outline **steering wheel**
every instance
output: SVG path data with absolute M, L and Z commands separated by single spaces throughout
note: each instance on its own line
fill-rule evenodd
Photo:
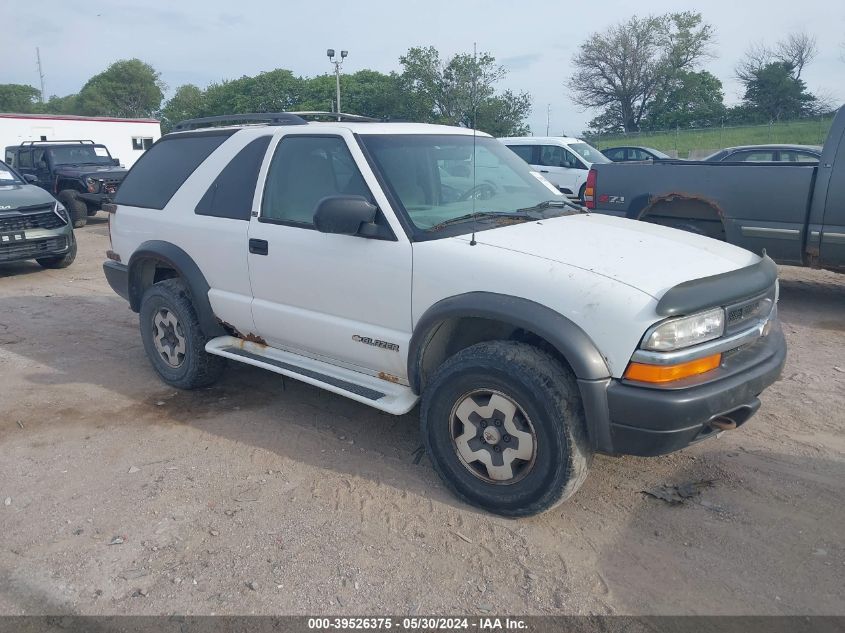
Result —
M 465 201 L 474 198 L 478 200 L 487 200 L 493 197 L 497 192 L 497 188 L 491 182 L 484 182 L 474 186 L 459 196 L 459 201 Z

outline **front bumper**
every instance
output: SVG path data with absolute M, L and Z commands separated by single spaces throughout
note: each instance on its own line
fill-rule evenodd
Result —
M 0 236 L 0 263 L 38 259 L 46 257 L 60 256 L 66 254 L 72 245 L 73 234 L 70 228 L 55 231 L 39 230 L 25 232 L 25 239 L 1 241 L 3 237 L 14 237 L 8 235 Z
M 594 448 L 600 452 L 646 456 L 660 455 L 678 450 L 717 433 L 718 429 L 710 423 L 719 418 L 734 422 L 738 426 L 747 421 L 760 407 L 759 394 L 778 379 L 786 360 L 786 343 L 780 326 L 775 316 L 768 334 L 747 346 L 724 355 L 721 367 L 695 380 L 684 381 L 670 388 L 647 387 L 615 379 L 600 383 L 581 383 L 588 417 Z
M 104 203 L 108 202 L 110 198 L 114 196 L 114 193 L 90 193 L 84 192 L 77 194 L 78 199 L 83 200 L 90 206 L 100 209 Z

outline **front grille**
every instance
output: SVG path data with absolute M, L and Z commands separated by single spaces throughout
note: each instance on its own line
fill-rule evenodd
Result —
M 117 190 L 121 182 L 122 182 L 122 178 L 105 178 L 100 182 L 102 182 L 100 190 L 101 193 L 114 194 Z
M 67 246 L 67 241 L 66 237 L 58 237 L 41 240 L 35 240 L 23 242 L 6 244 L 0 243 L 0 262 L 7 261 L 45 256 L 64 250 Z
M 765 294 L 725 307 L 726 320 L 725 329 L 726 334 L 732 334 L 750 327 L 753 323 L 765 320 L 769 315 L 774 305 L 775 291 L 775 287 L 773 286 Z
M 52 210 L 52 205 L 48 205 L 45 211 L 31 211 L 0 215 L 0 233 L 23 231 L 30 229 L 53 229 L 61 227 L 65 224 Z

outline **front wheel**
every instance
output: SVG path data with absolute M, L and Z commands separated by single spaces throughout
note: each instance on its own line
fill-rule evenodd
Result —
M 550 509 L 573 495 L 585 480 L 592 455 L 587 441 L 584 417 L 577 385 L 570 371 L 547 353 L 528 344 L 506 341 L 494 341 L 476 344 L 451 357 L 437 370 L 423 396 L 421 412 L 421 428 L 424 444 L 436 470 L 447 486 L 461 499 L 497 514 L 515 517 L 532 515 Z
M 152 285 L 145 292 L 142 298 L 139 314 L 140 329 L 144 348 L 155 370 L 167 384 L 182 389 L 193 389 L 211 385 L 220 377 L 225 367 L 225 359 L 206 353 L 205 346 L 207 340 L 202 331 L 186 285 L 181 279 L 168 279 Z
M 73 228 L 80 228 L 86 225 L 88 214 L 88 208 L 85 202 L 79 199 L 77 190 L 61 190 L 56 198 L 66 207 L 71 219 Z

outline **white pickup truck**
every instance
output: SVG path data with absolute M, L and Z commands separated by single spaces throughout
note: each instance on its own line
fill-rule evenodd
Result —
M 544 511 L 572 495 L 582 483 L 594 452 L 658 456 L 743 424 L 760 406 L 758 395 L 779 376 L 787 353 L 776 315 L 777 269 L 771 260 L 718 241 L 670 228 L 582 212 L 499 141 L 471 130 L 433 125 L 357 121 L 310 122 L 293 113 L 211 117 L 185 122 L 154 145 L 133 167 L 109 207 L 111 246 L 103 269 L 112 287 L 140 316 L 141 337 L 152 365 L 166 383 L 189 390 L 218 380 L 227 360 L 250 364 L 312 384 L 392 414 L 404 414 L 420 402 L 422 440 L 439 475 L 460 498 L 501 515 L 522 516 Z

